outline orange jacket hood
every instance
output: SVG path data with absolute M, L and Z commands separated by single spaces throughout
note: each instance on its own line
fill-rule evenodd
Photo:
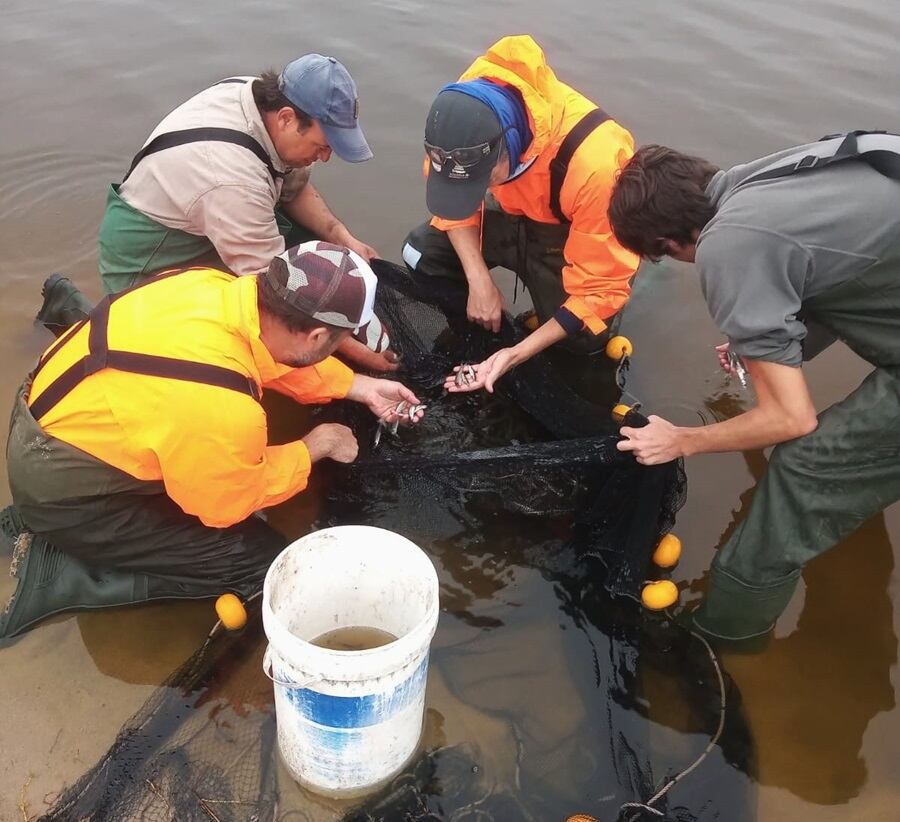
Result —
M 533 137 L 531 144 L 527 147 L 521 159 L 526 162 L 539 155 L 552 141 L 559 126 L 564 100 L 560 95 L 552 93 L 560 82 L 546 61 L 543 50 L 530 35 L 514 35 L 504 37 L 491 46 L 484 55 L 478 57 L 460 78 L 460 82 L 481 78 L 498 81 L 518 89 L 524 100 Z

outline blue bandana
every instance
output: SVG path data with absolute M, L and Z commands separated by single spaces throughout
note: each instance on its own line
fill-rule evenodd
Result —
M 501 129 L 507 129 L 504 136 L 507 152 L 510 159 L 510 179 L 523 171 L 522 154 L 532 141 L 533 137 L 529 124 L 525 106 L 518 91 L 483 78 L 449 84 L 440 91 L 456 91 L 475 98 L 491 108 L 500 121 Z

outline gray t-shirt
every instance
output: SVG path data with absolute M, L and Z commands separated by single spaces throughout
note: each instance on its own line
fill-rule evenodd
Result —
M 900 277 L 900 182 L 887 178 L 860 161 L 848 161 L 825 168 L 776 179 L 749 183 L 738 189 L 739 183 L 778 161 L 806 153 L 825 154 L 823 144 L 817 143 L 789 149 L 715 174 L 706 190 L 717 212 L 698 237 L 696 260 L 702 290 L 712 316 L 739 356 L 794 366 L 801 365 L 807 328 L 797 317 L 803 301 L 856 277 L 878 262 L 896 255 Z

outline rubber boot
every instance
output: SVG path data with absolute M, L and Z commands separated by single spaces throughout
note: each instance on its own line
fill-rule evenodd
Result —
M 709 586 L 706 598 L 700 606 L 692 615 L 692 622 L 695 629 L 712 638 L 737 642 L 753 639 L 768 634 L 774 627 L 775 623 L 788 604 L 797 586 L 800 574 L 798 570 L 768 585 L 756 586 L 747 584 L 725 571 L 714 563 L 711 569 Z
M 19 534 L 26 529 L 24 522 L 15 506 L 11 505 L 0 511 L 0 542 L 6 551 L 12 551 Z
M 148 594 L 148 576 L 139 573 L 93 569 L 61 551 L 41 537 L 24 531 L 18 535 L 9 574 L 18 579 L 18 585 L 0 616 L 0 639 L 7 639 L 25 632 L 47 617 L 75 609 L 89 609 L 143 602 L 151 598 Z
M 42 288 L 43 305 L 35 318 L 57 337 L 61 336 L 73 324 L 87 318 L 94 306 L 70 280 L 62 274 L 54 273 L 45 282 Z

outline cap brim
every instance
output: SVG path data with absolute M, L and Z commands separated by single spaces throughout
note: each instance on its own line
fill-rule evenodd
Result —
M 493 164 L 486 168 L 486 172 L 477 177 L 473 176 L 466 180 L 451 180 L 429 169 L 426 185 L 426 204 L 429 211 L 436 217 L 451 220 L 462 220 L 471 216 L 478 210 L 488 188 Z
M 373 154 L 360 127 L 348 128 L 327 125 L 320 123 L 323 130 L 333 151 L 344 161 L 356 163 L 366 161 L 372 158 Z

